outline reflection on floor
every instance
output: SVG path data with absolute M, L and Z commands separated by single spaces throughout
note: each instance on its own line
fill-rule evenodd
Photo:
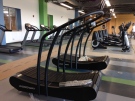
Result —
M 87 45 L 86 54 L 90 56 L 94 56 L 109 55 L 111 60 L 107 69 L 102 71 L 103 75 L 102 80 L 98 94 L 97 98 L 93 101 L 135 101 L 135 61 L 134 46 L 131 47 L 131 51 L 125 53 L 121 52 L 121 48 L 119 47 L 108 47 L 108 49 L 104 50 L 103 49 L 95 50 L 92 49 L 90 43 Z M 4 80 L 0 81 L 0 93 L 1 101 L 67 101 L 69 100 L 65 100 L 56 98 L 42 96 L 34 95 L 34 99 L 33 96 L 33 95 L 22 92 L 19 92 L 11 86 L 10 85 L 7 78 Z M 16 60 L 33 55 L 33 54 L 37 54 L 38 50 L 38 48 L 30 47 L 26 47 L 22 52 L 15 54 L 8 54 L 0 53 L 0 65 Z M 133 46 L 135 44 L 135 40 L 131 40 Z M 48 48 L 44 49 L 47 50 Z

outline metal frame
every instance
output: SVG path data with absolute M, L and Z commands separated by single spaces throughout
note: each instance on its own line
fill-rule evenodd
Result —
M 37 85 L 38 91 L 37 91 L 39 95 L 40 93 L 40 64 L 42 52 L 43 46 L 44 41 L 47 36 L 55 32 L 57 32 L 51 45 L 47 56 L 45 67 L 45 76 L 44 74 L 45 78 L 45 81 L 46 95 L 48 95 L 48 82 L 47 84 L 48 78 L 48 70 L 50 58 L 54 45 L 57 38 L 59 34 L 61 29 L 64 28 L 70 24 L 71 24 L 77 21 L 89 16 L 94 14 L 98 14 L 97 18 L 95 18 L 92 20 L 90 21 L 92 22 L 98 19 L 103 16 L 104 12 L 102 11 L 98 11 L 96 12 L 92 12 L 91 14 L 91 12 L 82 16 L 81 16 L 66 23 L 47 33 L 44 35 L 43 36 L 41 40 L 38 54 L 37 69 Z M 68 33 L 76 29 L 75 27 L 74 29 L 67 32 Z M 65 33 L 64 34 L 65 36 Z M 66 55 L 65 56 L 66 58 Z

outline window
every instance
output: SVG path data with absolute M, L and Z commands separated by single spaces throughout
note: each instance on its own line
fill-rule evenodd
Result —
M 20 9 L 8 7 L 5 7 L 4 5 L 3 9 L 4 15 L 5 25 L 8 29 L 17 31 L 22 30 L 21 21 L 21 13 Z

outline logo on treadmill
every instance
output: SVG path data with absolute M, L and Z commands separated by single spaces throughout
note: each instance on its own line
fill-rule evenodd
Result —
M 35 88 L 26 86 L 20 85 L 18 86 L 21 88 L 30 89 L 31 90 L 35 90 Z

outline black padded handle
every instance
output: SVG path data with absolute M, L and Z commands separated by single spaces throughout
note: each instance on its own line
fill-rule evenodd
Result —
M 6 28 L 6 26 L 2 25 L 0 25 L 0 29 L 5 32 L 6 31 L 13 31 L 11 30 Z
M 33 31 L 34 30 L 31 26 L 31 24 L 27 23 L 25 25 L 25 29 L 28 31 Z
M 35 30 L 35 31 L 39 31 L 40 29 L 35 26 L 31 25 L 31 28 Z
M 47 27 L 43 25 L 40 25 L 41 30 L 45 31 L 49 31 L 51 30 Z
M 11 30 L 7 30 L 9 29 L 5 30 L 6 31 L 13 31 Z

